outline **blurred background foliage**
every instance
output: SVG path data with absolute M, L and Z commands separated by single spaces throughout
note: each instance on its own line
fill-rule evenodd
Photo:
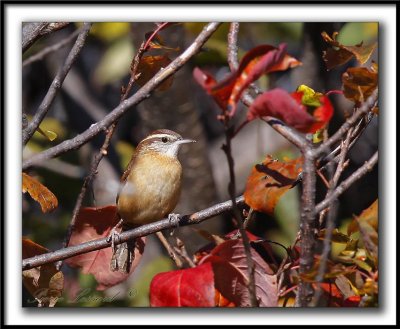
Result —
M 86 197 L 84 206 L 97 206 L 114 203 L 119 178 L 138 142 L 157 124 L 164 128 L 174 129 L 201 141 L 194 150 L 183 152 L 185 183 L 182 199 L 175 212 L 189 213 L 228 199 L 228 167 L 222 150 L 223 126 L 215 119 L 219 111 L 216 105 L 192 79 L 191 70 L 198 65 L 221 80 L 229 71 L 227 64 L 227 36 L 229 24 L 225 22 L 209 40 L 201 52 L 182 70 L 176 74 L 172 87 L 166 91 L 156 91 L 153 95 L 122 118 L 107 156 L 102 162 L 95 182 Z M 77 61 L 68 76 L 49 113 L 40 126 L 42 130 L 52 132 L 58 137 L 52 142 L 37 132 L 22 153 L 24 159 L 73 137 L 82 132 L 118 105 L 121 87 L 127 84 L 132 59 L 146 32 L 155 27 L 149 23 L 103 23 L 93 23 L 89 37 Z M 341 88 L 340 76 L 347 66 L 328 73 L 321 65 L 324 47 L 320 33 L 339 31 L 339 42 L 349 45 L 374 42 L 378 37 L 378 25 L 374 23 L 241 23 L 239 37 L 239 58 L 256 45 L 288 43 L 288 53 L 304 62 L 303 68 L 262 77 L 257 85 L 263 90 L 279 86 L 289 91 L 304 83 L 320 92 Z M 38 204 L 24 194 L 23 198 L 23 217 L 22 234 L 51 250 L 59 249 L 62 245 L 75 203 L 92 158 L 102 144 L 104 136 L 100 135 L 78 150 L 67 153 L 31 169 L 28 173 L 37 178 L 57 196 L 60 205 L 53 213 L 43 215 Z M 140 266 L 125 283 L 102 292 L 95 290 L 96 283 L 92 275 L 84 275 L 64 264 L 65 283 L 64 295 L 57 306 L 149 306 L 148 294 L 150 281 L 155 274 L 173 269 L 175 265 L 155 237 L 150 237 Z M 262 161 L 268 153 L 279 159 L 285 156 L 296 158 L 299 152 L 263 122 L 254 122 L 241 132 L 233 142 L 238 195 L 242 194 L 245 182 L 252 166 Z M 249 228 L 254 234 L 287 246 L 293 243 L 298 230 L 300 189 L 296 186 L 280 200 L 273 216 L 259 214 Z M 22 110 L 31 118 L 44 96 L 53 78 L 72 46 L 72 42 L 67 46 L 42 59 L 22 68 Z M 344 230 L 349 220 L 377 198 L 378 184 L 377 168 L 373 173 L 360 181 L 341 197 L 337 225 Z M 192 22 L 170 27 L 160 33 L 168 47 L 181 47 L 179 52 L 167 52 L 171 59 L 188 46 L 202 29 L 205 24 Z M 351 161 L 345 177 L 372 155 L 378 146 L 378 124 L 374 121 L 351 152 Z M 82 24 L 78 23 L 38 40 L 23 56 L 23 60 L 66 37 Z M 191 254 L 208 242 L 192 228 L 177 229 L 167 237 L 173 240 L 178 236 L 184 243 Z M 224 235 L 234 228 L 229 214 L 209 220 L 200 227 L 214 234 Z M 343 122 L 345 114 L 351 109 L 351 103 L 335 102 L 335 116 L 331 126 L 332 131 Z M 272 245 L 278 257 L 285 256 L 284 248 Z M 24 289 L 25 306 L 33 306 L 27 302 L 31 298 Z M 318 189 L 317 200 L 324 195 L 321 184 Z M 246 112 L 242 106 L 238 113 L 238 121 Z M 349 62 L 348 66 L 355 66 L 356 62 Z M 334 255 L 341 251 L 335 247 Z M 377 61 L 377 51 L 372 60 Z

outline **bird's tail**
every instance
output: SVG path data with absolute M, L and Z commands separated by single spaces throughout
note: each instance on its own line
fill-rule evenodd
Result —
M 114 252 L 111 259 L 110 267 L 111 271 L 118 271 L 124 273 L 129 273 L 133 262 L 135 257 L 135 251 L 136 239 L 121 243 L 115 246 Z M 132 228 L 133 227 L 124 225 L 122 228 L 121 232 Z

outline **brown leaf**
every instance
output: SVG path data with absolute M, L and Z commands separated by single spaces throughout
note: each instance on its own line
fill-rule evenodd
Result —
M 330 48 L 326 51 L 323 52 L 323 58 L 326 64 L 328 70 L 338 66 L 344 64 L 350 60 L 354 56 L 360 64 L 366 63 L 377 46 L 377 42 L 370 45 L 363 45 L 363 42 L 357 45 L 353 46 L 346 46 L 339 43 L 336 39 L 338 35 L 338 32 L 334 32 L 331 38 L 326 32 L 322 32 L 321 34 L 323 38 L 327 43 L 333 47 L 337 47 L 339 49 Z
M 245 202 L 252 208 L 257 211 L 264 212 L 268 214 L 273 214 L 276 205 L 280 197 L 291 188 L 297 179 L 298 175 L 301 171 L 302 162 L 302 158 L 299 158 L 285 162 L 281 162 L 272 158 L 269 154 L 262 164 L 258 164 L 254 166 L 248 178 L 244 194 Z
M 373 204 L 362 212 L 356 219 L 358 223 L 361 237 L 364 243 L 365 248 L 372 257 L 376 266 L 378 261 L 378 199 L 373 202 Z
M 342 76 L 343 89 L 345 97 L 353 101 L 358 104 L 364 102 L 374 91 L 377 87 L 378 83 L 378 73 L 368 69 L 364 67 L 358 67 L 354 68 L 349 68 Z
M 23 279 L 23 283 L 25 287 L 38 302 L 40 307 L 53 307 L 62 293 L 64 282 L 64 277 L 62 272 L 57 270 L 54 263 L 50 264 L 46 264 L 29 270 L 22 271 Z M 49 250 L 27 238 L 22 238 L 22 251 L 23 259 L 49 252 Z
M 22 173 L 22 189 L 23 193 L 28 192 L 35 201 L 39 202 L 41 206 L 42 212 L 46 213 L 51 211 L 55 209 L 58 205 L 58 201 L 54 194 L 37 180 L 25 173 Z
M 135 270 L 140 260 L 144 249 L 145 237 L 138 239 L 138 246 L 135 250 L 135 258 L 131 267 L 130 273 L 126 274 L 118 271 L 114 272 L 110 270 L 110 263 L 112 255 L 112 248 L 106 248 L 83 254 L 67 259 L 66 263 L 73 267 L 78 267 L 82 268 L 82 273 L 87 274 L 93 274 L 98 283 L 97 290 L 103 290 L 126 280 L 131 273 Z M 107 237 L 110 233 L 111 229 L 118 223 L 119 219 L 116 215 L 116 205 L 101 207 L 97 208 L 91 207 L 81 209 L 78 215 L 75 227 L 68 246 L 72 246 L 93 240 Z
M 159 70 L 168 66 L 172 62 L 167 55 L 158 55 L 156 56 L 143 56 L 140 61 L 138 67 L 138 74 L 140 74 L 136 82 L 140 86 L 145 85 Z M 173 75 L 159 85 L 156 90 L 163 91 L 167 90 L 172 86 L 173 80 Z
M 347 235 L 341 232 L 336 228 L 332 231 L 331 241 L 337 243 L 347 244 L 350 240 L 350 237 Z M 324 240 L 325 238 L 326 233 L 326 229 L 323 229 L 319 231 L 318 236 L 319 239 Z
M 161 49 L 175 51 L 179 51 L 179 47 L 173 48 L 169 47 L 164 44 L 164 41 L 160 35 L 158 34 L 153 35 L 153 32 L 155 31 L 150 31 L 145 34 L 145 39 L 148 40 L 151 36 L 154 36 L 152 38 L 148 43 L 149 50 L 150 49 Z

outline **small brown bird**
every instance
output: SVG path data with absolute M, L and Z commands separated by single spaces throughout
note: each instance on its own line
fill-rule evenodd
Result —
M 118 213 L 121 219 L 122 231 L 133 228 L 162 219 L 170 214 L 177 204 L 180 195 L 182 172 L 182 168 L 177 156 L 181 144 L 196 142 L 194 140 L 184 139 L 178 134 L 170 130 L 161 129 L 153 132 L 140 142 L 127 167 L 121 178 L 121 186 L 116 200 Z M 125 242 L 115 247 L 110 266 L 112 271 L 129 272 L 133 259 L 134 242 Z M 114 239 L 115 231 L 110 238 Z

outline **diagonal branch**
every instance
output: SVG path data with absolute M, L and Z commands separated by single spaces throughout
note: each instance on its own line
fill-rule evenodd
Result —
M 144 236 L 166 229 L 171 229 L 180 226 L 186 226 L 196 224 L 226 212 L 232 210 L 233 206 L 232 201 L 226 201 L 189 215 L 182 216 L 176 221 L 166 218 L 159 221 L 141 226 L 135 229 L 123 232 L 120 234 L 120 238 L 114 244 L 119 244 L 139 237 Z M 97 250 L 103 249 L 111 246 L 111 242 L 107 242 L 109 238 L 102 238 L 77 245 L 60 249 L 56 251 L 43 254 L 33 257 L 24 259 L 22 262 L 22 270 L 27 270 L 32 268 L 66 259 L 75 256 Z M 244 199 L 242 195 L 235 200 L 236 205 L 240 206 L 244 204 Z
M 23 25 L 22 32 L 22 53 L 28 50 L 33 44 L 36 41 L 41 37 L 63 28 L 70 24 L 67 22 L 56 22 L 52 23 L 46 22 L 35 22 L 33 23 L 27 23 Z
M 138 104 L 149 96 L 153 90 L 169 77 L 174 74 L 191 58 L 199 51 L 204 44 L 216 30 L 221 23 L 217 23 L 213 22 L 206 25 L 194 41 L 183 53 L 170 63 L 167 67 L 160 71 L 137 92 L 119 105 L 100 121 L 90 126 L 87 130 L 71 139 L 65 141 L 34 156 L 23 163 L 22 168 L 25 170 L 36 164 L 72 150 L 77 149 L 106 129 L 132 107 Z
M 23 145 L 27 145 L 26 144 L 32 136 L 46 115 L 56 96 L 58 91 L 61 89 L 64 80 L 78 56 L 85 43 L 86 38 L 89 32 L 92 23 L 85 23 L 82 29 L 63 66 L 57 74 L 48 90 L 46 95 L 42 101 L 32 120 L 23 132 L 22 137 Z

